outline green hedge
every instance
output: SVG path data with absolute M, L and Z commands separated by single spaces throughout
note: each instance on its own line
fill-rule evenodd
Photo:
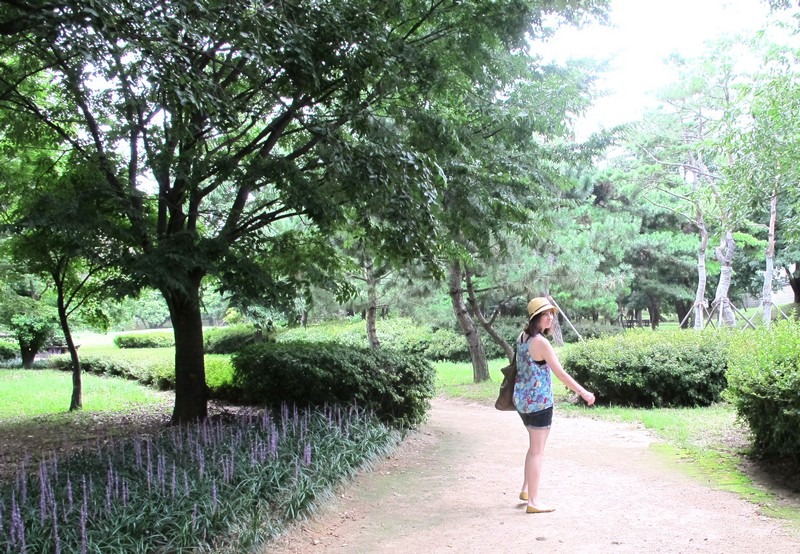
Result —
M 215 354 L 232 354 L 239 351 L 248 345 L 264 339 L 258 336 L 255 328 L 250 325 L 234 325 L 232 326 L 211 328 L 204 331 L 204 349 L 206 353 Z
M 573 323 L 576 330 L 584 340 L 595 339 L 616 335 L 625 331 L 620 325 L 612 324 L 605 322 L 578 321 Z M 573 343 L 581 341 L 570 325 L 565 323 L 561 325 L 563 338 L 565 343 Z
M 332 343 L 315 343 L 299 341 L 288 343 L 265 343 L 252 345 L 233 356 L 234 375 L 233 387 L 240 396 L 238 400 L 245 403 L 278 407 L 283 403 L 300 406 L 348 405 L 352 403 L 372 409 L 381 420 L 402 427 L 415 426 L 423 421 L 434 392 L 435 373 L 431 364 L 421 357 L 385 350 L 380 351 Z
M 431 361 L 444 361 L 461 362 L 470 360 L 465 338 L 461 332 L 450 327 L 439 327 L 419 324 L 405 318 L 378 319 L 376 326 L 378 337 L 382 347 L 408 354 L 418 354 Z M 304 328 L 292 328 L 279 331 L 276 337 L 277 342 L 305 341 L 310 342 L 329 342 L 356 347 L 368 347 L 365 321 L 346 322 L 340 321 L 314 325 Z M 507 340 L 512 342 L 521 329 L 523 323 L 517 318 L 502 318 L 495 321 L 495 328 Z M 506 357 L 501 348 L 481 329 L 481 332 L 488 358 Z
M 152 333 L 133 333 L 115 336 L 113 342 L 119 348 L 168 348 L 174 346 L 174 334 L 165 332 L 154 332 Z
M 120 377 L 135 380 L 145 385 L 152 386 L 161 390 L 174 390 L 175 384 L 174 354 L 165 350 L 158 350 L 164 352 L 164 356 L 153 356 L 152 352 L 136 351 L 146 354 L 142 356 L 94 355 L 81 355 L 81 365 L 83 370 L 92 374 Z M 206 382 L 211 396 L 215 398 L 227 398 L 231 389 L 233 370 L 229 355 L 205 355 Z M 48 358 L 47 363 L 50 368 L 71 372 L 71 361 L 68 355 L 59 355 Z
M 135 380 L 143 384 L 155 387 L 161 390 L 169 390 L 174 388 L 174 362 L 171 357 L 160 362 L 142 361 L 102 355 L 98 356 L 90 355 L 81 356 L 81 366 L 83 371 L 99 375 L 119 377 Z M 48 360 L 49 366 L 55 369 L 66 371 L 71 371 L 71 361 L 68 355 L 51 356 Z
M 727 382 L 726 377 L 728 343 L 731 333 L 712 330 L 701 332 L 682 330 L 651 331 L 647 330 L 629 330 L 622 334 L 568 345 L 562 352 L 562 362 L 565 370 L 585 386 L 595 393 L 599 404 L 641 407 L 704 406 L 720 401 Z
M 731 344 L 728 376 L 729 388 L 726 395 L 734 405 L 740 418 L 747 422 L 752 432 L 756 449 L 760 455 L 785 459 L 800 465 L 800 324 L 796 321 L 777 321 L 771 330 L 765 329 L 742 331 Z
M 19 345 L 6 341 L 0 341 L 0 361 L 10 360 L 14 359 L 20 355 L 20 349 Z

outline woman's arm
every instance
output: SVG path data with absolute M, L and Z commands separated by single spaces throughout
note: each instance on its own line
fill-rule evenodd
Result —
M 563 369 L 553 348 L 549 341 L 545 337 L 538 335 L 532 342 L 530 349 L 531 355 L 536 359 L 544 359 L 548 364 L 554 374 L 571 390 L 581 396 L 588 405 L 592 405 L 595 401 L 595 395 L 588 391 Z

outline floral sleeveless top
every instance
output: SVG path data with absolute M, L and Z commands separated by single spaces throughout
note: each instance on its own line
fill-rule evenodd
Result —
M 517 373 L 513 396 L 514 403 L 518 411 L 524 413 L 531 413 L 540 411 L 553 406 L 553 394 L 551 378 L 551 369 L 546 362 L 538 363 L 532 359 L 529 350 L 529 342 L 517 343 Z

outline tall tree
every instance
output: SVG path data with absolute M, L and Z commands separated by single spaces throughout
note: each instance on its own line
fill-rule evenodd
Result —
M 760 40 L 754 41 L 753 48 L 762 54 L 760 66 L 739 88 L 738 109 L 728 115 L 734 123 L 727 137 L 727 144 L 736 154 L 736 162 L 728 170 L 730 185 L 728 193 L 736 203 L 748 209 L 748 216 L 769 230 L 763 260 L 763 283 L 761 295 L 764 322 L 768 324 L 772 311 L 772 294 L 775 263 L 782 265 L 794 292 L 794 303 L 800 303 L 800 257 L 797 246 L 800 233 L 796 215 L 800 209 L 800 195 L 797 184 L 800 179 L 796 155 L 800 146 L 798 134 L 800 127 L 800 75 L 796 69 L 797 55 L 793 49 Z
M 259 291 L 277 298 L 294 285 L 298 268 L 274 259 L 283 254 L 296 260 L 277 236 L 270 226 L 286 218 L 302 217 L 326 233 L 344 223 L 372 235 L 385 253 L 432 262 L 437 251 L 435 212 L 439 177 L 426 156 L 403 143 L 404 135 L 385 118 L 392 103 L 447 88 L 455 75 L 480 75 L 496 49 L 521 47 L 530 26 L 554 7 L 518 0 L 486 2 L 335 0 L 313 3 L 291 0 L 278 3 L 209 0 L 147 1 L 142 2 L 71 0 L 57 4 L 5 2 L 0 18 L 0 109 L 28 114 L 59 134 L 66 145 L 104 177 L 90 189 L 111 199 L 135 238 L 118 257 L 117 265 L 162 292 L 169 308 L 176 341 L 176 394 L 172 422 L 194 421 L 207 413 L 199 291 L 205 275 L 217 276 L 224 290 Z M 43 77 L 54 83 L 57 93 L 44 98 L 29 94 L 29 82 Z M 558 4 L 565 14 L 585 10 L 583 1 Z
M 475 311 L 480 307 L 475 301 L 469 302 L 468 280 L 482 265 L 502 263 L 507 258 L 509 241 L 531 244 L 552 220 L 550 207 L 558 204 L 567 164 L 588 160 L 602 142 L 579 145 L 570 141 L 573 118 L 588 106 L 593 78 L 585 65 L 575 64 L 564 67 L 545 65 L 525 52 L 506 54 L 498 53 L 496 64 L 501 80 L 481 78 L 461 83 L 466 93 L 436 97 L 432 110 L 419 110 L 413 118 L 413 140 L 433 156 L 448 179 L 441 196 L 443 209 L 439 219 L 445 244 L 447 280 L 453 313 L 470 350 L 474 380 L 478 382 L 489 379 L 488 366 L 480 332 L 482 326 L 491 337 L 501 338 L 487 326 L 490 319 Z
M 92 312 L 103 297 L 110 294 L 112 283 L 123 281 L 110 270 L 108 260 L 113 249 L 121 243 L 107 232 L 116 229 L 112 218 L 116 216 L 103 201 L 103 197 L 87 192 L 82 181 L 98 177 L 91 172 L 84 174 L 80 164 L 75 164 L 67 173 L 60 175 L 54 171 L 41 176 L 36 184 L 28 188 L 24 197 L 20 198 L 12 212 L 7 215 L 12 233 L 7 244 L 12 255 L 27 272 L 49 278 L 55 289 L 58 319 L 71 361 L 73 386 L 69 410 L 82 409 L 82 385 L 80 357 L 70 328 L 70 318 L 78 310 Z M 66 211 L 72 217 L 63 217 Z M 54 163 L 53 170 L 59 165 Z

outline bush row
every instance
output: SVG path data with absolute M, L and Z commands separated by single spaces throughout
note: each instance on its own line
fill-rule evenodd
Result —
M 258 333 L 252 325 L 234 325 L 232 326 L 211 328 L 204 331 L 204 349 L 206 353 L 215 354 L 231 354 L 240 350 L 247 345 L 264 340 L 264 335 Z M 129 349 L 142 348 L 165 348 L 174 347 L 174 337 L 171 333 L 161 332 L 151 333 L 133 333 L 117 335 L 113 342 L 119 348 Z
M 605 322 L 581 321 L 574 322 L 575 329 L 566 324 L 561 325 L 563 337 L 565 343 L 575 343 L 580 341 L 576 330 L 584 340 L 602 338 L 623 333 L 624 329 L 618 325 Z
M 6 341 L 0 341 L 0 361 L 11 360 L 17 358 L 20 354 L 20 349 L 19 345 Z
M 103 376 L 120 377 L 135 380 L 145 385 L 151 386 L 161 390 L 174 390 L 175 380 L 174 360 L 171 352 L 167 355 L 168 351 L 164 351 L 164 356 L 152 356 L 126 357 L 103 355 L 81 355 L 81 366 L 84 371 Z M 222 397 L 222 391 L 228 390 L 232 379 L 233 371 L 229 356 L 213 355 L 205 355 L 205 362 L 206 380 L 211 396 Z M 50 356 L 47 362 L 47 366 L 57 370 L 71 371 L 71 361 L 68 355 Z
M 435 373 L 430 363 L 422 357 L 387 350 L 377 351 L 364 347 L 346 346 L 334 343 L 300 342 L 287 343 L 260 343 L 249 346 L 236 356 L 205 354 L 206 381 L 210 397 L 237 403 L 278 407 L 284 402 L 302 407 L 355 404 L 373 410 L 382 421 L 401 427 L 415 426 L 423 421 L 434 391 Z M 81 359 L 83 370 L 95 374 L 129 378 L 162 390 L 173 390 L 175 385 L 174 359 L 164 356 L 146 356 L 147 351 L 139 350 L 140 356 L 121 357 L 85 355 Z M 67 371 L 72 369 L 68 355 L 51 356 L 48 362 L 50 367 Z
M 422 326 L 408 319 L 400 318 L 377 321 L 378 339 L 384 346 L 403 353 L 421 355 L 430 361 L 449 361 L 456 362 L 469 361 L 470 357 L 463 334 L 456 327 Z M 362 347 L 368 346 L 364 321 L 357 320 L 349 323 L 339 322 L 317 325 L 307 328 L 294 328 L 283 330 L 276 336 L 278 341 L 310 340 Z M 260 334 L 252 325 L 236 325 L 209 329 L 204 332 L 204 349 L 207 354 L 232 354 L 251 344 L 273 340 L 276 335 Z M 159 333 L 132 333 L 118 336 L 113 341 L 119 348 L 146 348 L 175 346 L 172 335 Z M 612 325 L 587 322 L 580 322 L 575 325 L 583 338 L 595 338 L 620 332 L 621 328 Z M 525 321 L 518 318 L 500 317 L 492 323 L 497 332 L 508 341 L 512 343 Z M 491 359 L 505 356 L 504 350 L 486 333 L 479 328 L 487 355 Z M 574 342 L 579 338 L 569 326 L 562 326 L 565 343 Z
M 163 332 L 153 332 L 151 333 L 139 333 L 123 334 L 115 336 L 113 340 L 114 344 L 119 348 L 167 348 L 175 346 L 173 333 Z
M 406 354 L 420 355 L 431 361 L 444 361 L 461 362 L 470 360 L 465 338 L 460 330 L 450 327 L 427 326 L 418 324 L 409 319 L 400 318 L 377 321 L 377 334 L 382 347 Z M 328 342 L 357 347 L 364 347 L 368 345 L 366 334 L 365 323 L 361 320 L 349 323 L 339 322 L 311 326 L 307 328 L 296 328 L 281 330 L 276 337 L 277 342 L 290 342 L 299 340 Z M 508 341 L 512 341 L 520 331 L 523 323 L 516 318 L 499 318 L 494 323 L 495 330 Z M 503 351 L 484 331 L 480 330 L 487 355 L 490 359 L 506 356 Z
M 597 403 L 644 407 L 685 406 L 706 406 L 721 400 L 726 386 L 726 372 L 728 356 L 728 342 L 732 333 L 715 331 L 691 332 L 677 330 L 653 331 L 633 329 L 619 335 L 568 345 L 561 354 L 565 370 L 597 395 Z
M 415 426 L 423 421 L 434 392 L 435 373 L 431 364 L 421 356 L 331 343 L 295 342 L 257 344 L 248 347 L 233 356 L 234 375 L 233 388 L 240 396 L 238 400 L 248 404 L 263 405 L 274 408 L 285 402 L 303 407 L 347 404 L 351 403 L 374 410 L 381 420 L 403 427 Z

